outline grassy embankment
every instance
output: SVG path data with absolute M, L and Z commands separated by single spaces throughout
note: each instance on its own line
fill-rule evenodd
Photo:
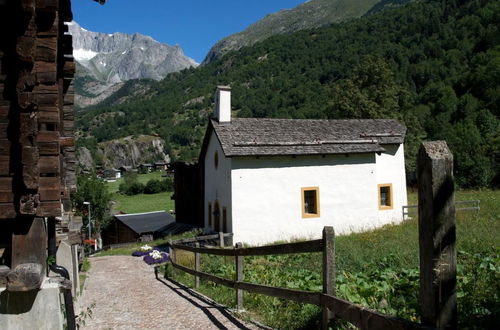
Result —
M 384 313 L 418 321 L 419 254 L 418 245 L 418 224 L 416 218 L 399 225 L 388 226 L 368 232 L 337 237 L 336 244 L 337 281 L 336 286 L 338 296 L 380 311 Z M 464 211 L 457 213 L 458 285 L 459 321 L 461 327 L 486 328 L 498 323 L 500 303 L 500 261 L 498 239 L 500 235 L 500 191 L 458 191 L 455 200 L 481 199 L 481 212 Z M 245 281 L 274 286 L 316 291 L 321 291 L 321 255 L 316 253 L 245 258 Z M 314 328 L 319 325 L 320 309 L 315 306 L 296 303 L 249 293 L 245 293 L 245 315 L 272 327 L 292 329 Z M 231 279 L 235 276 L 234 258 L 202 255 L 202 271 Z M 200 291 L 222 304 L 235 307 L 235 291 L 203 280 Z M 194 284 L 193 277 L 177 270 L 168 270 L 173 278 L 190 286 Z M 193 254 L 186 252 L 178 255 L 179 262 L 193 268 L 194 260 Z M 410 193 L 409 204 L 415 204 L 416 193 Z M 338 322 L 341 328 L 347 327 L 346 323 Z
M 171 198 L 173 192 L 164 192 L 156 194 L 142 194 L 131 196 L 120 194 L 118 192 L 119 185 L 123 182 L 123 177 L 113 182 L 108 182 L 108 191 L 113 194 L 112 199 L 116 202 L 112 209 L 115 211 L 121 211 L 125 213 L 137 213 L 157 211 L 167 211 L 175 209 L 174 201 Z M 157 171 L 138 175 L 138 182 L 145 184 L 152 179 L 162 180 L 161 174 L 162 175 L 166 173 L 162 171 Z
M 87 272 L 90 270 L 91 266 L 91 265 L 87 258 L 84 258 L 79 274 L 80 286 L 79 290 L 80 290 L 79 294 L 81 294 L 82 293 L 85 282 L 87 276 Z

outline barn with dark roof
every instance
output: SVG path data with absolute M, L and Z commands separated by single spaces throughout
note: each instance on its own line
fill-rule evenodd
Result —
M 175 223 L 175 218 L 171 215 L 163 211 L 157 211 L 155 212 L 128 214 L 120 214 L 114 215 L 112 222 L 108 228 L 102 234 L 104 246 L 105 245 L 124 243 L 140 241 L 140 240 L 145 241 L 162 237 L 170 226 Z
M 404 140 L 407 128 L 395 119 L 314 120 L 304 119 L 231 118 L 231 88 L 222 86 L 217 89 L 215 115 L 209 122 L 200 155 L 200 163 L 204 171 L 204 226 L 216 231 L 233 232 L 235 240 L 255 244 L 300 238 L 320 237 L 323 226 L 333 226 L 338 234 L 366 230 L 402 220 L 402 206 L 407 204 L 406 184 L 404 164 Z

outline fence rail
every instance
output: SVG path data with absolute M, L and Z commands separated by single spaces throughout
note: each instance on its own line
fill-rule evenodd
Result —
M 225 233 L 219 232 L 219 233 L 208 235 L 200 236 L 189 238 L 181 239 L 170 242 L 169 244 L 185 244 L 208 241 L 217 240 L 219 241 L 219 246 L 224 246 L 224 242 L 227 237 L 230 241 L 231 239 L 232 241 L 233 233 Z
M 465 207 L 455 207 L 455 211 L 472 211 L 474 210 L 478 212 L 480 211 L 480 200 L 466 200 L 464 201 L 455 201 L 454 204 L 455 206 L 460 205 L 473 205 L 475 206 Z M 404 205 L 406 206 L 402 206 L 403 219 L 408 216 L 410 215 L 409 209 L 418 209 L 418 205 Z
M 322 239 L 315 240 L 268 246 L 232 249 L 223 249 L 207 247 L 200 247 L 186 246 L 181 244 L 177 244 L 177 241 L 170 246 L 175 249 L 180 249 L 196 253 L 226 256 L 259 256 L 273 254 L 273 255 L 282 254 L 300 253 L 321 252 L 323 249 Z
M 171 254 L 171 266 L 195 277 L 195 289 L 198 289 L 200 279 L 207 280 L 236 290 L 236 298 L 238 309 L 242 309 L 243 303 L 242 291 L 250 292 L 288 300 L 320 306 L 324 308 L 323 328 L 326 329 L 330 317 L 326 316 L 333 312 L 335 316 L 343 319 L 361 328 L 368 329 L 429 329 L 419 324 L 379 313 L 370 309 L 335 297 L 334 284 L 324 286 L 323 292 L 314 292 L 276 287 L 244 282 L 243 278 L 244 256 L 256 256 L 282 254 L 323 252 L 323 282 L 327 283 L 335 279 L 334 268 L 334 235 L 332 227 L 325 227 L 322 239 L 267 246 L 242 248 L 241 243 L 237 243 L 235 248 L 223 248 L 204 247 L 183 245 L 178 241 L 169 243 Z M 235 257 L 237 272 L 234 280 L 224 278 L 200 271 L 200 254 L 206 254 Z M 195 253 L 195 260 L 194 269 L 178 264 L 176 258 L 176 250 L 183 250 Z M 198 239 L 187 239 L 189 243 L 198 242 Z

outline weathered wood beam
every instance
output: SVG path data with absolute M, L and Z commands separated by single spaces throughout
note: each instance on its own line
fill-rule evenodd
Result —
M 13 189 L 12 183 L 13 179 L 12 177 L 0 177 L 0 203 L 9 203 L 13 202 L 14 198 L 14 195 L 12 191 Z
M 383 314 L 365 307 L 338 298 L 333 296 L 322 294 L 320 298 L 320 304 L 326 306 L 336 314 L 336 316 L 352 324 L 361 329 L 381 330 L 390 329 L 398 330 L 423 329 L 432 329 L 416 323 Z
M 454 197 L 453 157 L 445 141 L 434 141 L 432 142 L 423 142 L 419 150 L 417 164 L 418 177 L 419 233 L 420 261 L 420 299 L 422 323 L 433 327 L 448 329 L 457 329 L 457 302 L 456 291 L 457 287 L 456 272 L 456 231 Z
M 322 267 L 323 275 L 323 293 L 329 295 L 335 296 L 336 267 L 335 262 L 335 235 L 334 228 L 330 226 L 326 226 L 323 230 L 322 235 L 323 255 L 322 253 L 323 259 Z M 333 311 L 328 308 L 327 306 L 323 306 L 322 313 L 322 329 L 328 329 L 328 325 L 330 321 L 334 316 Z
M 0 203 L 0 219 L 11 219 L 16 217 L 17 213 L 15 209 L 15 207 L 13 203 Z
M 265 246 L 236 249 L 225 249 L 202 247 L 198 248 L 179 244 L 173 244 L 172 247 L 178 249 L 189 251 L 216 255 L 231 256 L 254 256 L 259 255 L 300 253 L 321 252 L 323 248 L 323 243 L 321 239 L 309 241 Z
M 39 289 L 42 283 L 45 276 L 44 271 L 44 265 L 37 263 L 25 263 L 17 266 L 11 271 L 7 274 L 7 290 L 12 292 L 17 291 L 29 291 Z
M 43 218 L 22 217 L 15 220 L 18 225 L 12 236 L 12 258 L 11 271 L 8 276 L 7 290 L 11 291 L 27 291 L 39 288 L 45 275 L 45 267 L 47 255 L 47 235 Z
M 60 157 L 58 156 L 40 156 L 38 163 L 40 174 L 49 174 L 56 175 L 60 174 Z
M 37 216 L 46 217 L 54 217 L 61 216 L 61 202 L 59 201 L 46 201 L 44 202 L 40 202 L 37 208 L 37 212 L 36 214 Z
M 57 37 L 48 37 L 46 38 L 38 38 L 36 44 L 36 52 L 34 52 L 36 61 L 55 62 L 57 59 Z
M 320 299 L 321 293 L 316 292 L 312 292 L 282 288 L 279 288 L 244 282 L 237 282 L 206 273 L 197 271 L 178 264 L 172 261 L 172 265 L 176 268 L 186 272 L 192 275 L 198 276 L 201 278 L 235 289 L 239 289 L 255 293 L 296 301 L 298 302 L 311 304 L 320 305 Z
M 61 196 L 61 181 L 59 177 L 40 177 L 39 181 L 40 183 L 39 194 L 39 198 L 41 202 L 50 201 L 56 201 L 60 200 Z

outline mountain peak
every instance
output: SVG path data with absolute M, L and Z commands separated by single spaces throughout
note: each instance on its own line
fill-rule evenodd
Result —
M 196 62 L 179 51 L 180 46 L 172 46 L 158 42 L 151 37 L 136 33 L 131 35 L 119 32 L 108 34 L 86 30 L 74 21 L 68 24 L 69 31 L 73 36 L 74 57 L 80 66 L 86 69 L 86 74 L 103 83 L 109 83 L 111 78 L 114 82 L 119 82 L 134 79 L 149 79 L 160 80 L 169 73 L 179 71 L 185 68 L 198 66 Z M 140 52 L 134 52 L 134 48 L 140 50 Z
M 75 86 L 77 93 L 76 103 L 80 106 L 88 106 L 101 101 L 119 88 L 117 85 L 132 79 L 145 79 L 162 80 L 168 73 L 180 71 L 186 68 L 199 66 L 194 60 L 186 56 L 179 45 L 172 46 L 158 42 L 151 37 L 136 33 L 130 35 L 125 33 L 117 32 L 110 34 L 89 31 L 80 26 L 76 21 L 67 23 L 70 34 L 73 36 L 73 53 L 77 66 L 75 81 Z

